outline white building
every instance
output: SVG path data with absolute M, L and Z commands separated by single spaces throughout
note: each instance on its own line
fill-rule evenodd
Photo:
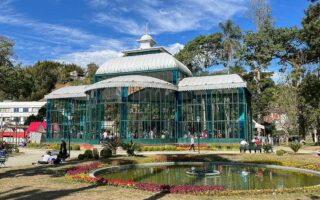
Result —
M 5 102 L 0 102 L 0 127 L 2 128 L 5 124 L 10 122 L 14 124 L 17 122 L 17 124 L 24 124 L 25 120 L 31 115 L 37 115 L 38 112 L 41 107 L 47 103 L 45 102 L 32 101 L 24 102 L 4 101 Z

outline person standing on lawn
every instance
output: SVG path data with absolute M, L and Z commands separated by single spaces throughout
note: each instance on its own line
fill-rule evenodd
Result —
M 194 142 L 194 135 L 192 135 L 190 143 L 190 147 L 189 152 L 192 148 L 194 152 L 195 151 Z
M 61 138 L 61 142 L 59 154 L 60 156 L 63 160 L 67 158 L 67 150 L 66 143 L 63 138 L 62 140 Z

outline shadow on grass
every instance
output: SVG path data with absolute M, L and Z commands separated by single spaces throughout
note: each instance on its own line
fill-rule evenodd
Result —
M 83 191 L 94 188 L 99 187 L 99 185 L 92 185 L 88 186 L 74 189 L 64 190 L 57 190 L 43 191 L 39 189 L 36 189 L 18 192 L 13 193 L 2 196 L 1 194 L 0 198 L 3 199 L 8 199 L 25 200 L 30 199 L 34 200 L 41 199 L 50 199 L 48 200 L 64 197 L 77 192 Z

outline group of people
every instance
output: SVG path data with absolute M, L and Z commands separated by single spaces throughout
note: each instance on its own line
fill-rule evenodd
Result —
M 118 134 L 116 133 L 115 133 L 105 130 L 101 135 L 100 137 L 102 138 L 100 140 L 101 142 L 102 143 L 113 141 L 117 136 L 118 138 Z
M 58 155 L 54 156 L 51 151 L 47 151 L 45 155 L 43 155 L 41 160 L 38 161 L 38 164 L 59 164 L 65 161 L 66 158 L 69 157 L 67 150 L 67 146 L 65 141 L 63 140 L 65 139 L 61 139 L 60 149 Z
M 260 145 L 269 144 L 273 145 L 273 140 L 271 136 L 269 134 L 268 136 L 264 137 L 266 136 L 255 136 L 251 141 L 251 143 L 255 143 L 253 144 Z M 242 139 L 242 141 L 240 143 L 241 146 L 245 146 L 249 144 L 248 143 L 245 139 Z

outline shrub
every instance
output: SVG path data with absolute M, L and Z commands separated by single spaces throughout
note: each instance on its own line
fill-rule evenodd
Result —
M 276 151 L 276 155 L 281 156 L 282 156 L 287 152 L 285 150 L 281 149 Z
M 85 158 L 90 159 L 94 158 L 93 157 L 93 153 L 92 150 L 85 150 L 84 154 Z
M 100 152 L 100 157 L 104 158 L 108 158 L 112 156 L 112 150 L 107 148 L 103 148 Z
M 79 154 L 78 156 L 78 160 L 84 160 L 85 159 L 85 155 L 83 154 Z
M 19 148 L 15 148 L 14 152 L 17 153 L 19 153 Z
M 269 153 L 272 149 L 272 145 L 270 144 L 265 144 L 262 146 L 262 150 L 263 149 L 265 153 Z
M 142 149 L 142 151 L 149 151 L 149 147 L 147 146 L 143 146 Z
M 161 151 L 165 151 L 166 149 L 166 147 L 165 146 L 161 146 L 160 149 Z
M 292 149 L 294 153 L 297 153 L 302 146 L 300 143 L 290 143 L 290 145 L 289 145 L 291 149 Z
M 107 148 L 111 150 L 113 155 L 115 155 L 117 150 L 119 146 L 122 146 L 122 142 L 120 138 L 116 138 L 111 141 L 102 145 L 104 145 L 104 148 Z
M 75 144 L 71 145 L 71 150 L 80 150 L 80 145 L 78 144 Z
M 99 159 L 99 153 L 97 149 L 98 148 L 93 148 L 93 155 L 94 159 Z
M 56 143 L 52 143 L 54 144 L 51 144 L 47 147 L 50 149 L 59 150 L 60 149 L 60 145 Z M 68 144 L 67 147 L 68 149 Z
M 30 143 L 26 146 L 29 148 L 39 148 L 40 145 L 36 143 Z
M 123 143 L 125 144 L 122 144 L 123 150 L 124 148 L 127 152 L 128 156 L 133 156 L 136 154 L 133 152 L 138 151 L 142 150 L 141 149 L 141 146 L 138 144 L 136 144 L 131 142 L 127 144 Z

